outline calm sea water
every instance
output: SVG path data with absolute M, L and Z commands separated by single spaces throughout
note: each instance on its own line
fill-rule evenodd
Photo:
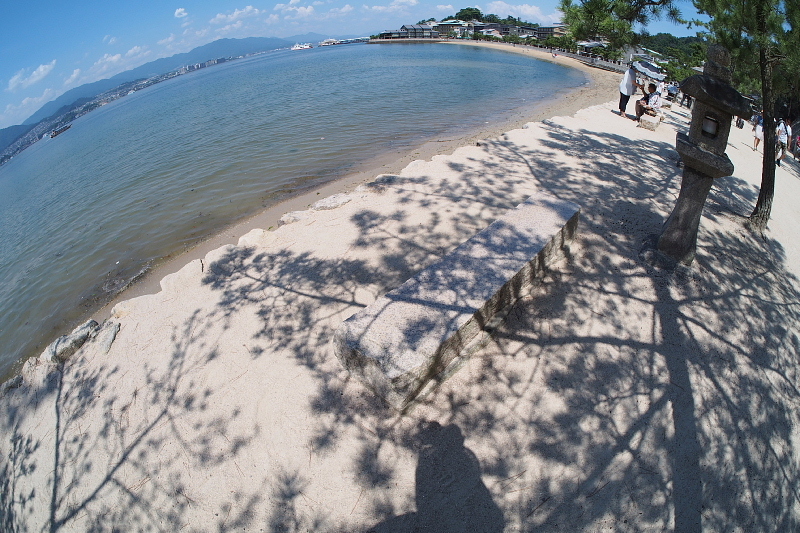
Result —
M 42 140 L 0 168 L 0 376 L 8 376 L 23 359 L 36 354 L 162 258 L 179 253 L 234 222 L 301 190 L 342 176 L 370 157 L 476 129 L 565 89 L 585 84 L 586 78 L 577 71 L 515 54 L 477 47 L 427 44 L 423 45 L 348 45 L 300 51 L 281 51 L 219 65 L 164 82 L 118 100 L 75 121 L 72 128 L 55 139 Z

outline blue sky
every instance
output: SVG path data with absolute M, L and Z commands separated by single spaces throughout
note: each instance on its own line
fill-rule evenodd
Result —
M 503 17 L 510 15 L 545 25 L 560 21 L 557 0 L 534 0 L 530 3 L 517 4 L 500 1 L 462 5 L 430 0 L 363 0 L 363 4 L 350 0 L 288 0 L 284 3 L 247 3 L 234 0 L 182 0 L 172 4 L 159 0 L 139 0 L 135 2 L 28 0 L 6 2 L 0 20 L 0 128 L 21 123 L 46 103 L 73 87 L 108 77 L 158 58 L 180 53 L 219 38 L 266 37 L 287 37 L 313 32 L 325 35 L 352 35 L 365 36 L 433 17 L 438 20 L 465 7 L 477 7 L 484 13 L 493 13 Z M 659 22 L 648 28 L 651 33 L 662 31 L 680 36 L 694 35 L 694 31 L 666 22 Z M 688 0 L 678 0 L 683 9 L 695 13 Z

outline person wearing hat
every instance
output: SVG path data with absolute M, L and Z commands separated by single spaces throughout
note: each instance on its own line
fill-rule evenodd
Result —
M 626 116 L 626 110 L 630 97 L 636 93 L 637 88 L 643 88 L 643 85 L 638 83 L 635 70 L 634 70 L 632 62 L 628 64 L 628 69 L 625 73 L 619 85 L 620 98 L 619 103 L 619 108 L 620 116 Z
M 786 124 L 783 118 L 781 118 L 776 129 L 776 165 L 780 167 L 780 161 L 785 157 L 789 139 L 791 138 L 791 127 Z

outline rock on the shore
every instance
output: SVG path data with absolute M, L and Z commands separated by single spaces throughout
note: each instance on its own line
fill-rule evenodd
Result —
M 8 392 L 21 386 L 23 382 L 23 379 L 21 374 L 15 376 L 8 380 L 0 386 L 0 397 L 5 396 Z
M 48 346 L 40 358 L 48 362 L 59 363 L 64 361 L 76 352 L 86 341 L 90 336 L 94 336 L 100 328 L 99 324 L 95 320 L 90 320 L 85 323 L 74 330 L 68 335 L 61 336 Z
M 313 204 L 312 209 L 317 210 L 325 210 L 334 209 L 343 205 L 351 201 L 352 197 L 350 195 L 341 193 L 343 194 L 336 194 L 320 200 Z
M 278 223 L 279 227 L 285 225 L 300 221 L 306 219 L 311 215 L 311 211 L 307 210 L 305 211 L 293 211 L 285 214 L 280 218 Z
M 107 320 L 97 332 L 94 341 L 99 345 L 101 354 L 107 354 L 109 351 L 113 343 L 120 328 L 120 323 Z

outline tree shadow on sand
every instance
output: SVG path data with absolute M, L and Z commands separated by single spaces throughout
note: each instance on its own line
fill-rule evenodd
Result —
M 459 173 L 460 182 L 444 181 L 419 195 L 427 177 L 396 177 L 380 186 L 399 195 L 392 214 L 364 211 L 352 217 L 361 232 L 349 250 L 381 249 L 379 265 L 352 255 L 332 260 L 284 251 L 259 254 L 238 250 L 214 265 L 206 281 L 222 292 L 228 310 L 246 298 L 259 304 L 264 327 L 257 336 L 269 340 L 267 350 L 287 350 L 313 373 L 319 386 L 311 405 L 318 418 L 310 446 L 316 451 L 333 450 L 347 432 L 361 442 L 352 460 L 352 473 L 367 495 L 357 501 L 381 531 L 403 530 L 420 518 L 420 501 L 409 494 L 392 500 L 385 493 L 399 475 L 393 453 L 418 451 L 413 437 L 418 426 L 432 420 L 463 433 L 479 461 L 488 502 L 498 505 L 509 530 L 546 531 L 603 527 L 632 532 L 646 529 L 787 531 L 800 528 L 798 470 L 792 435 L 797 431 L 800 402 L 796 372 L 800 342 L 797 335 L 800 307 L 796 280 L 785 268 L 781 244 L 724 225 L 755 201 L 758 192 L 737 178 L 718 180 L 702 220 L 697 260 L 691 269 L 657 270 L 638 258 L 643 244 L 658 232 L 677 195 L 680 176 L 673 145 L 587 130 L 577 132 L 548 122 L 541 145 L 524 149 L 508 136 L 484 144 L 488 156 L 451 164 Z M 329 340 L 337 324 L 364 305 L 355 295 L 365 287 L 373 299 L 396 286 L 480 229 L 507 204 L 516 204 L 522 182 L 582 206 L 580 250 L 538 287 L 535 295 L 518 303 L 491 345 L 405 417 L 398 418 L 342 371 L 330 350 Z M 448 213 L 435 202 L 444 200 L 477 204 L 476 216 L 452 223 L 462 231 L 440 231 Z M 407 224 L 412 206 L 430 209 L 425 224 Z M 575 158 L 568 169 L 552 155 L 562 149 Z M 303 327 L 281 328 L 286 315 L 300 316 Z M 315 522 L 322 531 L 345 527 L 333 519 Z
M 223 531 L 257 528 L 267 531 L 399 531 L 435 520 L 455 526 L 477 508 L 485 530 L 530 531 L 791 531 L 800 529 L 800 479 L 795 438 L 800 422 L 798 379 L 800 295 L 779 242 L 753 236 L 735 223 L 754 203 L 758 191 L 734 177 L 718 180 L 703 214 L 695 263 L 690 269 L 657 270 L 638 257 L 643 244 L 658 233 L 677 196 L 680 177 L 673 145 L 649 139 L 638 141 L 580 126 L 563 127 L 555 120 L 542 124 L 542 141 L 532 146 L 515 141 L 519 131 L 484 143 L 482 155 L 443 160 L 459 177 L 436 179 L 424 173 L 384 178 L 370 187 L 372 194 L 392 195 L 391 209 L 369 204 L 348 216 L 355 233 L 327 255 L 289 245 L 260 248 L 232 247 L 205 270 L 204 282 L 219 299 L 174 329 L 163 367 L 147 368 L 142 379 L 127 381 L 111 360 L 90 375 L 66 368 L 63 378 L 12 405 L 1 424 L 13 445 L 1 468 L 3 527 L 26 532 L 35 508 L 45 502 L 51 531 L 82 524 L 85 530 L 180 530 L 189 515 L 208 517 L 201 527 Z M 488 346 L 404 416 L 398 416 L 343 370 L 329 343 L 340 322 L 438 259 L 538 189 L 582 206 L 578 241 L 571 255 L 515 306 Z M 235 494 L 220 495 L 211 517 L 196 507 L 187 482 L 192 466 L 235 470 L 242 450 L 268 448 L 262 427 L 238 419 L 237 411 L 207 410 L 206 365 L 229 359 L 216 348 L 210 325 L 231 327 L 256 316 L 244 357 L 254 364 L 289 358 L 315 388 L 308 395 L 307 418 L 297 424 L 311 461 L 336 455 L 343 469 L 325 475 L 352 481 L 355 496 L 341 508 L 324 505 L 315 470 L 283 463 Z M 34 412 L 28 406 L 47 399 L 58 405 L 60 420 L 48 438 L 27 439 Z M 101 427 L 83 427 L 83 409 L 103 409 L 107 417 Z M 138 426 L 125 427 L 125 411 L 147 409 Z M 92 398 L 109 398 L 101 407 Z
M 11 435 L 12 447 L 4 462 L 0 483 L 3 489 L 0 503 L 3 531 L 15 532 L 76 530 L 85 531 L 186 531 L 186 514 L 193 505 L 190 469 L 235 463 L 238 452 L 256 436 L 259 428 L 252 428 L 252 434 L 240 433 L 230 426 L 239 413 L 227 413 L 227 417 L 205 416 L 211 391 L 200 386 L 192 377 L 203 364 L 219 355 L 204 336 L 196 314 L 172 334 L 172 344 L 163 347 L 170 355 L 164 358 L 164 366 L 142 361 L 142 380 L 127 379 L 113 359 L 88 371 L 79 359 L 97 347 L 88 343 L 76 358 L 63 365 L 39 368 L 40 383 L 25 384 L 6 398 L 12 407 L 3 420 L 3 431 Z M 29 436 L 30 425 L 48 424 L 51 419 L 55 422 L 36 438 Z M 52 418 L 45 412 L 41 422 L 37 422 L 38 408 L 56 410 Z M 219 507 L 225 509 L 224 496 Z

